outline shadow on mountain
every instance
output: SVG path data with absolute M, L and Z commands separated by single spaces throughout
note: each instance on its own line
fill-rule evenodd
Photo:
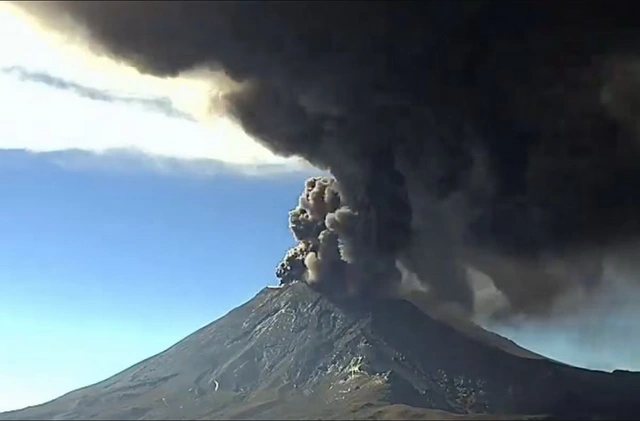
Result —
M 504 350 L 502 345 L 491 342 L 495 335 L 473 335 L 427 315 L 406 301 L 342 304 L 333 302 L 300 283 L 280 289 L 264 289 L 253 299 L 166 350 L 102 382 L 73 392 L 42 405 L 0 414 L 0 420 L 63 419 L 502 419 L 630 419 L 640 413 L 640 374 L 619 372 L 607 373 L 578 369 L 541 358 L 526 358 Z

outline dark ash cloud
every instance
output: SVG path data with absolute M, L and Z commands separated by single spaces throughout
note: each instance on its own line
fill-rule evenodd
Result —
M 319 167 L 329 169 L 340 184 L 340 201 L 366 222 L 369 248 L 398 260 L 425 284 L 436 285 L 441 298 L 471 309 L 472 293 L 465 276 L 465 264 L 493 272 L 500 289 L 524 311 L 538 311 L 566 289 L 600 280 L 598 264 L 580 276 L 546 275 L 547 260 L 560 260 L 569 274 L 582 266 L 572 255 L 577 250 L 591 251 L 597 261 L 601 246 L 635 239 L 639 232 L 640 147 L 636 122 L 640 74 L 637 68 L 640 34 L 630 3 L 591 2 L 577 7 L 571 2 L 500 2 L 460 1 L 401 2 L 250 1 L 234 2 L 77 2 L 63 1 L 15 3 L 48 25 L 72 33 L 76 27 L 85 29 L 92 47 L 154 75 L 171 76 L 203 65 L 222 70 L 245 87 L 224 97 L 228 109 L 248 132 L 282 155 L 300 155 Z

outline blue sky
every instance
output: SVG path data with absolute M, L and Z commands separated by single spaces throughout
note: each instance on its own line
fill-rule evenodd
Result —
M 0 184 L 3 211 L 0 215 L 0 335 L 3 339 L 0 355 L 0 407 L 19 406 L 55 397 L 72 389 L 101 380 L 165 348 L 253 296 L 260 289 L 275 282 L 273 275 L 275 266 L 292 240 L 286 224 L 286 211 L 294 204 L 304 175 L 289 175 L 266 182 L 258 178 L 222 175 L 204 179 L 190 175 L 73 171 L 49 164 L 44 157 L 30 156 L 19 166 L 3 165 L 4 154 L 0 153 L 0 178 L 12 181 Z
M 203 70 L 171 79 L 154 78 L 104 58 L 96 57 L 52 34 L 46 34 L 5 3 L 0 5 L 0 198 L 0 339 L 0 411 L 41 403 L 103 379 L 161 351 L 255 295 L 264 286 L 275 283 L 274 268 L 293 241 L 287 227 L 287 213 L 295 204 L 305 178 L 319 172 L 300 159 L 277 157 L 249 137 L 210 100 L 234 85 Z M 499 332 L 536 351 L 575 365 L 604 369 L 625 368 L 640 369 L 639 352 L 640 324 L 636 323 L 635 296 L 626 290 L 621 301 L 601 303 L 602 311 L 558 323 L 493 326 Z
M 167 81 L 140 75 L 128 68 L 73 52 L 31 26 L 3 3 L 0 7 L 0 169 L 2 210 L 0 214 L 0 369 L 0 411 L 41 403 L 105 378 L 163 350 L 247 300 L 267 285 L 276 284 L 274 269 L 293 240 L 287 226 L 287 213 L 295 204 L 306 177 L 319 172 L 300 160 L 275 157 L 222 115 L 198 122 L 202 99 L 211 92 L 198 81 Z

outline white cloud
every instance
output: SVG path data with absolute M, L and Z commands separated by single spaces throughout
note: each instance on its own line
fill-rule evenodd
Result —
M 168 116 L 141 103 L 121 101 L 98 101 L 79 95 L 77 91 L 21 78 L 14 72 L 0 73 L 0 149 L 22 149 L 39 153 L 79 150 L 99 154 L 120 151 L 110 155 L 111 162 L 124 151 L 147 155 L 158 162 L 181 160 L 202 171 L 221 168 L 220 163 L 250 173 L 310 170 L 310 165 L 301 159 L 279 157 L 247 135 L 240 127 L 225 116 L 209 116 L 199 122 Z M 163 79 L 140 74 L 133 69 L 108 59 L 89 56 L 82 48 L 65 47 L 53 36 L 44 34 L 6 3 L 0 3 L 0 68 L 19 66 L 31 72 L 37 72 L 94 90 L 98 89 L 115 98 L 140 98 L 148 102 L 168 98 L 172 106 L 197 118 L 202 118 L 212 87 L 211 82 L 191 78 Z M 143 161 L 136 159 L 130 163 Z
M 64 37 L 59 34 L 44 30 L 36 25 L 32 18 L 20 11 L 8 2 L 0 2 L 0 67 L 22 66 L 32 71 L 48 73 L 84 85 L 122 95 L 132 95 L 140 97 L 170 97 L 177 107 L 202 117 L 206 111 L 211 92 L 221 89 L 220 85 L 223 81 L 210 74 L 200 78 L 195 74 L 181 76 L 177 78 L 162 78 L 141 74 L 134 68 L 104 57 L 99 57 L 89 52 L 78 37 L 74 38 Z

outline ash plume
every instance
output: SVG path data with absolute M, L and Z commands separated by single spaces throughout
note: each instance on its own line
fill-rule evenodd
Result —
M 307 180 L 304 191 L 300 197 L 298 206 L 289 213 L 289 227 L 298 245 L 287 252 L 275 274 L 284 284 L 296 281 L 304 281 L 332 294 L 352 296 L 357 295 L 386 295 L 394 293 L 400 278 L 400 272 L 396 269 L 394 256 L 387 253 L 381 253 L 376 247 L 372 247 L 370 225 L 361 215 L 343 203 L 338 183 L 333 178 L 315 177 Z
M 15 2 L 45 25 L 83 38 L 94 50 L 136 66 L 140 71 L 168 77 L 202 66 L 224 72 L 242 86 L 222 98 L 226 108 L 245 130 L 281 156 L 298 155 L 334 175 L 338 182 L 316 180 L 307 187 L 299 207 L 291 214 L 292 228 L 300 243 L 284 260 L 291 274 L 313 281 L 329 279 L 325 268 L 354 280 L 354 291 L 376 290 L 398 282 L 398 272 L 386 268 L 398 262 L 443 299 L 471 311 L 475 299 L 466 268 L 471 267 L 489 275 L 515 311 L 544 313 L 558 296 L 574 288 L 593 288 L 602 280 L 598 263 L 588 265 L 583 275 L 574 275 L 583 267 L 573 255 L 584 252 L 600 262 L 602 248 L 638 237 L 640 203 L 635 194 L 640 186 L 638 108 L 640 32 L 629 3 L 592 2 L 578 7 L 568 2 L 497 2 L 460 0 L 419 2 L 324 2 L 320 1 L 164 2 Z

